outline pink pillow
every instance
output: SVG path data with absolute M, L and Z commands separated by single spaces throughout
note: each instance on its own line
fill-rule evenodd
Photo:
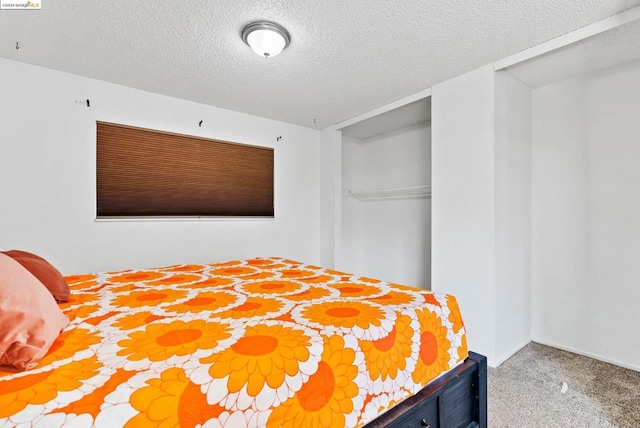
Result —
M 0 252 L 0 365 L 10 365 L 20 370 L 26 370 L 35 367 L 44 356 L 60 333 L 68 324 L 68 319 L 61 311 L 52 296 L 39 280 L 20 264 L 12 258 Z
M 11 250 L 9 251 L 4 251 L 4 253 L 18 262 L 36 277 L 52 294 L 56 301 L 61 302 L 67 302 L 69 298 L 70 292 L 69 286 L 60 272 L 52 265 L 43 258 L 29 252 L 17 250 Z

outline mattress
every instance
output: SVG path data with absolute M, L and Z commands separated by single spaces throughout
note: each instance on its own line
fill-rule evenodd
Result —
M 68 276 L 72 296 L 61 308 L 71 321 L 36 368 L 25 372 L 0 370 L 0 426 L 85 427 L 201 426 L 208 427 L 356 427 L 365 425 L 465 360 L 468 355 L 464 325 L 455 297 L 335 271 L 282 258 L 261 258 L 203 265 L 176 265 L 163 268 Z

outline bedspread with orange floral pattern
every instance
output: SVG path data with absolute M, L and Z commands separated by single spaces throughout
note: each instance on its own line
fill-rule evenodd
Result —
M 156 269 L 93 274 L 67 277 L 72 289 L 70 302 L 60 305 L 71 322 L 36 369 L 20 373 L 0 371 L 0 426 L 95 427 L 352 427 L 364 425 L 467 358 L 465 329 L 454 297 L 352 275 L 278 258 L 263 258 L 208 265 L 179 265 Z

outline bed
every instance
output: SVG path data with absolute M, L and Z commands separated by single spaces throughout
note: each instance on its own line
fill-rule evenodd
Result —
M 459 427 L 486 427 L 486 358 L 467 350 L 465 329 L 455 297 L 349 274 L 281 258 L 260 258 L 203 265 L 177 265 L 152 269 L 68 276 L 69 300 L 59 305 L 69 322 L 36 366 L 23 371 L 0 365 L 0 426 L 85 427 L 201 426 L 206 427 Z

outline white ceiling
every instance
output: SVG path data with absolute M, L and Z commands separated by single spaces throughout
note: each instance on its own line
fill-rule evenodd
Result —
M 42 10 L 0 10 L 0 56 L 171 96 L 320 129 L 418 92 L 435 84 L 640 4 L 640 0 L 235 0 L 125 1 L 121 0 L 41 0 Z M 244 25 L 258 19 L 272 20 L 286 27 L 292 36 L 291 45 L 278 57 L 267 59 L 258 57 L 241 41 L 240 32 Z

